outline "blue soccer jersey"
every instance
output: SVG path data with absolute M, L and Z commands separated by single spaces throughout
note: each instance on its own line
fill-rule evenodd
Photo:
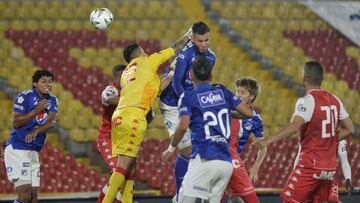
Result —
M 253 111 L 253 117 L 245 119 L 232 119 L 232 134 L 233 134 L 231 139 L 232 139 L 231 143 L 236 142 L 234 145 L 236 149 L 237 153 L 239 153 L 240 154 L 247 142 L 249 138 L 252 133 L 254 134 L 256 138 L 263 138 L 264 134 L 263 129 L 263 124 L 260 115 Z M 232 146 L 233 148 L 233 143 Z
M 175 71 L 173 79 L 168 87 L 161 93 L 160 98 L 161 102 L 169 106 L 177 106 L 179 97 L 185 90 L 189 90 L 193 89 L 193 85 L 190 79 L 189 71 L 191 70 L 192 62 L 197 56 L 204 55 L 211 61 L 212 67 L 214 66 L 216 59 L 214 52 L 210 48 L 206 53 L 201 53 L 193 43 L 190 40 L 177 56 L 175 66 Z M 170 72 L 169 68 L 166 73 Z M 165 77 L 168 75 L 166 74 L 163 76 Z
M 201 158 L 210 160 L 215 159 L 231 162 L 231 158 L 229 150 L 230 132 L 231 110 L 236 108 L 240 104 L 240 100 L 232 93 L 223 86 L 221 85 L 212 85 L 208 83 L 204 83 L 195 87 L 193 90 L 187 91 L 183 94 L 179 101 L 179 112 L 180 116 L 188 115 L 191 119 L 190 123 L 192 146 L 192 153 L 191 158 L 194 158 L 198 153 Z
M 49 94 L 47 98 L 48 104 L 47 108 L 44 111 L 40 113 L 28 123 L 18 128 L 13 128 L 11 132 L 10 138 L 5 145 L 9 145 L 11 144 L 14 149 L 40 151 L 42 148 L 46 137 L 46 133 L 39 133 L 33 141 L 29 143 L 25 143 L 25 137 L 30 133 L 34 131 L 39 126 L 43 124 L 47 121 L 49 111 L 50 112 L 58 112 L 58 105 L 57 98 Z M 26 90 L 20 93 L 15 99 L 13 111 L 22 114 L 26 114 L 35 109 L 39 101 L 42 99 L 35 89 L 29 89 L 31 90 Z

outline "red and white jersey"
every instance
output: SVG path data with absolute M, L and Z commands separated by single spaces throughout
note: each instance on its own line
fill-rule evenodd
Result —
M 105 98 L 110 95 L 119 95 L 120 90 L 117 86 L 115 82 L 113 82 L 110 84 L 103 90 L 102 95 L 102 121 L 101 125 L 99 129 L 100 132 L 109 133 L 111 132 L 111 121 L 112 115 L 117 106 L 118 105 L 112 105 L 108 104 L 105 102 Z
M 305 123 L 301 129 L 301 138 L 300 142 L 301 148 L 299 160 L 299 165 L 305 167 L 323 170 L 336 170 L 337 148 L 338 141 L 337 140 L 336 132 L 338 121 L 349 117 L 341 101 L 335 96 L 324 90 L 313 89 L 309 91 L 306 96 L 301 98 L 297 101 L 295 111 L 293 116 L 299 116 L 304 119 Z

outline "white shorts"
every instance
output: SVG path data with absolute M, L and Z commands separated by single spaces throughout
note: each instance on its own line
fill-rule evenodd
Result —
M 168 106 L 160 101 L 159 100 L 159 105 L 161 112 L 162 113 L 165 126 L 168 130 L 170 136 L 172 136 L 174 133 L 178 124 L 180 121 L 179 116 L 179 112 L 177 107 Z M 190 129 L 188 129 L 185 134 L 184 136 L 178 145 L 178 148 L 181 149 L 191 146 L 191 133 Z
M 190 197 L 195 197 L 207 200 L 211 203 L 216 203 L 220 202 L 224 191 L 226 188 L 231 177 L 233 168 L 232 163 L 220 160 L 202 160 L 198 154 L 194 159 L 190 159 L 188 169 L 181 186 L 179 198 L 180 203 L 185 196 Z
M 15 188 L 21 185 L 30 184 L 34 187 L 40 187 L 40 167 L 39 154 L 37 151 L 27 150 L 21 150 L 13 149 L 12 145 L 8 145 L 5 149 L 4 155 L 4 159 L 8 178 L 10 182 L 14 184 Z

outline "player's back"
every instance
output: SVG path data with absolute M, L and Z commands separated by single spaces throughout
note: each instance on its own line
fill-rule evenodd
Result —
M 337 142 L 338 144 L 336 133 L 337 126 L 340 114 L 342 114 L 343 109 L 341 102 L 335 96 L 324 90 L 311 90 L 305 97 L 307 102 L 312 103 L 307 107 L 313 108 L 311 119 L 301 128 L 301 145 L 300 160 L 299 164 L 307 167 L 331 170 L 336 169 L 337 149 Z M 305 107 L 297 106 L 297 110 L 306 111 Z
M 188 111 L 191 112 L 191 121 L 190 126 L 192 137 L 192 147 L 193 151 L 192 158 L 199 154 L 202 159 L 217 159 L 231 162 L 231 159 L 229 151 L 230 125 L 230 113 L 231 109 L 236 107 L 241 101 L 233 97 L 233 94 L 221 85 L 215 85 L 213 86 L 207 83 L 197 86 L 193 91 L 185 92 L 184 98 L 180 98 L 181 105 L 179 110 L 181 115 Z

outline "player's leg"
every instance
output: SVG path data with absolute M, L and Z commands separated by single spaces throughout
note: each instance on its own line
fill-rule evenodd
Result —
M 232 154 L 232 158 L 233 170 L 232 175 L 229 182 L 228 187 L 229 192 L 231 193 L 233 197 L 241 197 L 245 203 L 256 203 L 260 202 L 256 194 L 252 183 L 251 182 L 244 164 L 239 155 Z
M 174 172 L 176 183 L 176 199 L 178 199 L 179 190 L 181 186 L 182 182 L 187 171 L 188 170 L 189 158 L 191 154 L 191 135 L 189 130 L 188 130 L 178 145 L 179 150 L 179 154 L 175 162 L 174 167 Z M 176 129 L 177 125 L 179 122 L 179 116 L 178 109 L 175 107 L 171 107 L 166 105 L 161 102 L 160 101 L 159 105 L 161 109 L 161 112 L 163 116 L 165 125 L 168 130 L 170 136 L 172 136 Z
M 31 203 L 37 203 L 38 201 L 38 193 L 39 187 L 32 187 L 31 190 Z
M 37 203 L 38 201 L 38 192 L 40 185 L 40 179 L 41 175 L 40 166 L 39 153 L 35 151 L 32 151 L 31 154 L 31 158 L 32 158 L 30 163 L 31 181 L 32 186 L 31 189 L 31 203 Z
M 319 173 L 319 170 L 309 168 L 305 168 L 297 166 L 295 168 L 290 175 L 288 179 L 280 196 L 281 196 L 284 202 L 304 202 L 310 199 L 312 194 L 314 193 L 321 182 L 320 180 L 316 179 L 313 178 L 313 175 Z
M 117 166 L 110 178 L 108 190 L 102 203 L 111 203 L 114 199 L 116 195 L 128 177 L 135 166 L 137 154 L 143 140 L 147 124 L 143 110 L 136 108 L 126 108 L 119 111 L 116 111 L 113 115 L 112 127 L 113 126 L 111 134 L 112 138 L 112 151 L 113 155 L 117 155 L 118 159 Z M 121 201 L 124 203 L 128 203 L 127 201 Z
M 7 172 L 7 177 L 8 175 L 9 182 L 13 183 L 16 192 L 19 198 L 14 202 L 20 202 L 24 203 L 31 202 L 31 175 L 30 168 L 31 156 L 28 150 L 19 150 L 13 149 L 12 145 L 10 145 L 5 148 L 4 156 L 4 160 Z
M 199 155 L 197 155 L 194 159 L 190 159 L 189 164 L 188 170 L 186 174 L 182 183 L 182 185 L 179 191 L 179 201 L 177 202 L 188 202 L 185 200 L 193 200 L 197 198 L 203 199 L 204 200 L 208 200 L 209 198 L 209 194 L 211 182 L 211 178 L 213 174 L 211 169 L 208 164 L 207 161 L 201 160 Z
M 133 197 L 134 179 L 132 178 L 134 178 L 136 166 L 135 166 L 131 172 L 131 173 L 127 179 L 126 180 L 124 187 L 122 187 L 121 196 L 122 203 L 123 202 L 132 202 L 133 198 Z
M 227 186 L 232 175 L 233 169 L 232 163 L 226 161 L 218 160 L 212 160 L 208 161 L 205 162 L 208 162 L 208 166 L 211 170 L 212 175 L 211 179 L 211 183 L 209 193 L 210 196 L 209 201 L 211 203 L 219 203 L 221 200 L 224 192 L 227 187 Z
M 321 203 L 325 202 L 330 203 L 337 203 L 339 202 L 338 189 L 338 185 L 336 181 L 337 180 L 327 181 L 325 180 L 321 182 L 316 191 L 314 193 L 313 203 Z

